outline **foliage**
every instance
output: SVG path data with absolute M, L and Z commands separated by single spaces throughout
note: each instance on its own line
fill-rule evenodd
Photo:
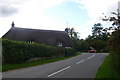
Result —
M 99 52 L 105 52 L 106 51 L 106 47 L 107 45 L 105 41 L 101 40 L 93 40 L 90 44 L 90 46 L 96 49 L 98 53 Z
M 77 39 L 75 40 L 79 39 L 79 32 L 76 32 L 74 28 L 66 28 L 65 30 L 71 38 L 72 39 Z
M 74 49 L 78 51 L 80 51 L 80 44 L 79 41 L 80 43 L 79 39 L 80 35 L 79 37 L 79 32 L 76 32 L 74 28 L 66 28 L 65 30 L 68 34 L 73 42 L 74 46 Z
M 71 48 L 66 48 L 65 51 L 65 57 L 66 57 L 70 56 L 75 55 L 76 51 L 75 49 Z
M 109 27 L 109 30 L 113 30 L 113 31 L 110 37 L 109 44 L 109 49 L 112 56 L 112 57 L 111 61 L 114 66 L 114 67 L 116 70 L 117 71 L 120 73 L 120 66 L 119 68 L 120 64 L 120 15 L 119 10 L 118 8 L 117 12 L 113 12 L 111 13 L 115 16 L 111 16 L 109 17 L 105 16 L 105 17 L 101 19 L 104 21 L 108 21 L 113 22 L 112 25 L 112 27 Z
M 111 62 L 113 62 L 113 66 L 114 65 L 116 70 L 120 73 L 120 66 L 119 68 L 120 64 L 120 30 L 115 30 L 117 31 L 114 31 L 109 42 L 109 47 L 111 52 L 112 58 Z
M 77 51 L 84 52 L 88 51 L 90 46 L 89 43 L 82 39 L 80 40 L 73 40 L 74 46 Z
M 98 23 L 94 24 L 94 27 L 92 27 L 92 37 L 91 38 L 99 40 L 103 40 L 107 41 L 110 36 L 110 33 L 107 31 L 110 29 L 106 28 L 103 28 L 101 23 Z M 90 36 L 89 35 L 89 37 L 90 37 Z
M 34 58 L 38 57 L 42 59 L 44 58 L 48 58 L 53 56 L 57 56 L 57 55 L 61 54 L 65 55 L 62 53 L 60 53 L 56 47 L 47 46 L 43 44 L 31 43 L 22 42 L 18 41 L 15 41 L 4 39 L 2 41 L 3 50 L 2 50 L 3 52 L 3 56 L 2 56 L 4 60 L 3 59 L 4 63 L 13 63 L 11 64 L 17 63 L 21 63 L 25 62 L 30 59 L 33 58 Z
M 107 46 L 108 42 L 107 42 L 109 39 L 109 35 L 106 29 L 105 27 L 105 30 L 102 26 L 101 28 L 102 24 L 100 23 L 94 24 L 94 27 L 91 29 L 93 29 L 92 33 L 93 31 L 92 35 L 89 35 L 86 39 L 85 41 L 90 44 L 88 45 L 91 47 L 92 47 L 98 51 L 96 52 L 107 52 L 108 50 L 107 51 Z
M 117 12 L 111 12 L 111 14 L 115 15 L 113 16 L 108 16 L 110 17 L 104 16 L 104 18 L 100 18 L 104 21 L 108 21 L 113 22 L 112 25 L 113 27 L 110 28 L 115 30 L 120 29 L 120 16 L 119 9 L 117 9 Z
M 28 62 L 23 63 L 19 64 L 3 64 L 2 66 L 2 70 L 3 72 L 6 71 L 15 69 L 28 67 L 40 65 L 53 62 L 61 60 L 64 60 L 72 57 L 74 56 L 69 56 L 71 57 L 61 57 L 57 58 L 59 57 L 49 59 L 41 60 L 39 60 Z M 82 54 L 78 52 L 74 54 L 76 55 L 75 56 Z
M 102 26 L 101 28 L 102 24 L 101 23 L 97 23 L 96 25 L 95 23 L 93 28 L 92 26 L 92 34 L 95 36 L 99 35 L 100 36 L 102 34 L 101 31 L 103 28 Z
M 107 52 L 107 42 L 110 36 L 108 31 L 107 33 L 107 28 L 103 29 L 105 28 L 103 28 L 101 23 L 97 23 L 93 25 L 95 26 L 93 27 L 92 28 L 92 35 L 89 35 L 85 40 L 83 39 L 79 39 L 79 37 L 75 36 L 74 33 L 78 34 L 76 33 L 79 33 L 75 31 L 74 28 L 66 28 L 65 30 L 68 34 L 68 36 L 69 34 L 73 42 L 75 50 L 83 52 L 87 52 L 90 48 L 91 47 L 95 48 L 97 51 L 98 52 Z
M 80 41 L 75 39 L 75 41 L 73 38 L 73 42 L 75 50 L 80 51 Z

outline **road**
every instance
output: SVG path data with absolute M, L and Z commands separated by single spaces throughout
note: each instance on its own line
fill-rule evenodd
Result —
M 84 53 L 82 54 L 77 56 L 66 60 L 63 60 L 55 62 L 42 65 L 33 67 L 25 68 L 14 70 L 9 71 L 5 72 L 3 72 L 3 78 L 94 78 L 98 70 L 98 69 L 104 60 L 105 58 L 108 54 L 108 53 Z

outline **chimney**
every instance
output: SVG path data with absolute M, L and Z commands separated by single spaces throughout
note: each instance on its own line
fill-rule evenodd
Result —
M 14 21 L 12 21 L 11 27 L 15 27 Z

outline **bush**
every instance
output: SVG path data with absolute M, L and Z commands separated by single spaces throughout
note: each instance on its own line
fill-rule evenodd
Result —
M 59 54 L 63 54 L 65 53 L 60 53 L 56 47 L 49 46 L 41 44 L 33 43 L 28 43 L 19 41 L 15 41 L 6 39 L 2 39 L 2 48 L 3 46 L 2 50 L 3 48 L 2 52 L 3 50 L 2 54 L 3 54 L 2 56 L 4 60 L 3 60 L 4 62 L 2 63 L 8 63 L 12 64 L 19 63 L 23 63 L 28 60 L 32 58 L 40 57 L 42 60 L 42 58 L 46 58 L 59 55 Z
M 112 58 L 112 60 L 111 61 L 117 71 L 120 73 L 120 30 L 117 30 L 113 32 L 111 38 L 109 42 L 109 47 L 111 52 Z
M 91 46 L 97 50 L 97 52 L 105 52 L 107 44 L 105 41 L 101 40 L 93 40 L 90 45 Z
M 75 55 L 76 51 L 75 49 L 71 48 L 66 48 L 65 51 L 65 57 L 71 56 Z
M 89 50 L 89 46 L 90 47 L 88 42 L 82 39 L 80 40 L 73 40 L 75 50 L 82 52 L 87 52 Z

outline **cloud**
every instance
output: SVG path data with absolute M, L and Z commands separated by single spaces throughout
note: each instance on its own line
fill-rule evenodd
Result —
M 0 17 L 9 17 L 15 14 L 16 12 L 17 14 L 19 10 L 18 7 L 19 6 L 29 0 L 1 0 L 0 3 Z
M 105 15 L 110 15 L 110 13 L 117 10 L 118 6 L 118 4 L 119 0 L 113 0 L 115 1 L 111 0 L 76 0 L 76 2 L 80 4 L 80 8 L 82 9 L 86 9 L 88 13 L 89 18 L 91 18 L 90 22 L 97 23 L 95 22 L 99 21 L 99 19 L 102 15 L 103 17 L 102 13 L 105 13 Z
M 92 34 L 91 30 L 92 32 L 92 28 L 90 27 L 91 26 L 87 27 L 86 23 L 85 25 L 78 25 L 74 26 L 74 29 L 78 32 L 80 33 L 80 39 L 85 39 L 88 35 Z
M 0 4 L 22 4 L 30 0 L 1 0 L 1 3 Z
M 27 0 L 29 1 L 25 0 L 4 0 L 1 2 L 5 5 L 10 5 L 8 6 L 7 6 L 7 10 L 5 9 L 3 9 L 7 11 L 3 11 L 6 13 L 6 17 L 4 17 L 0 18 L 0 21 L 2 21 L 0 24 L 1 28 L 0 26 L 1 33 L 0 37 L 1 36 L 7 32 L 11 27 L 11 22 L 13 21 L 15 22 L 15 26 L 18 27 L 34 28 L 39 29 L 47 29 L 60 30 L 64 30 L 64 23 L 60 23 L 62 22 L 58 21 L 58 17 L 56 16 L 49 16 L 44 13 L 44 11 L 55 6 L 60 5 L 66 0 Z M 8 11 L 11 9 L 13 11 Z M 6 6 L 5 7 L 6 9 Z
M 113 0 L 115 1 L 111 0 L 81 0 L 79 3 L 83 5 L 86 10 L 87 8 L 88 14 L 91 18 L 99 17 L 102 13 L 106 13 L 107 14 L 112 11 L 116 11 L 118 5 L 118 1 L 120 0 Z
M 101 15 L 102 13 L 109 14 L 111 10 L 112 11 L 113 11 L 117 9 L 117 4 L 118 0 L 86 0 L 2 0 L 2 2 L 4 6 L 5 7 L 1 9 L 5 10 L 3 11 L 6 17 L 3 17 L 2 22 L 3 22 L 2 26 L 10 27 L 11 22 L 14 21 L 15 21 L 16 27 L 26 27 L 31 28 L 44 29 L 48 29 L 63 30 L 66 26 L 66 22 L 60 21 L 60 16 L 49 16 L 46 14 L 45 13 L 46 10 L 51 8 L 57 6 L 61 5 L 66 2 L 75 2 L 81 4 L 78 6 L 82 9 L 83 9 L 87 10 L 89 18 L 87 19 L 89 19 L 86 23 L 86 25 L 80 25 L 82 26 L 75 25 L 75 29 L 78 30 L 78 28 L 81 36 L 82 37 L 86 37 L 91 31 L 91 27 L 92 27 L 94 23 L 99 22 L 98 18 L 102 16 Z
M 0 5 L 0 8 L 1 12 L 0 17 L 7 17 L 12 15 L 18 12 L 18 9 L 13 7 L 14 6 L 8 5 Z

